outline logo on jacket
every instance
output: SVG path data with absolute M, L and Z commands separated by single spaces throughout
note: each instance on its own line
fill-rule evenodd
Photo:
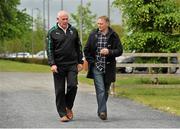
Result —
M 58 35 L 60 35 L 60 33 L 58 32 L 55 33 Z
M 72 36 L 73 32 L 70 28 L 70 33 Z

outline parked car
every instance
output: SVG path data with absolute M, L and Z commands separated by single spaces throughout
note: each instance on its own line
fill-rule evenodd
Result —
M 135 61 L 135 57 L 131 56 L 127 56 L 121 55 L 123 56 L 116 57 L 116 62 L 119 63 L 123 63 L 121 64 L 126 63 L 133 63 Z M 116 71 L 122 73 L 132 73 L 133 71 L 133 67 L 116 67 Z M 132 54 L 132 56 L 134 52 L 135 54 L 135 51 L 133 51 Z
M 47 52 L 42 50 L 43 51 L 39 51 L 38 53 L 34 55 L 34 58 L 41 58 L 39 59 L 47 58 Z
M 19 52 L 15 53 L 11 53 L 7 55 L 7 58 L 29 58 L 31 56 L 30 53 L 26 52 Z
M 179 68 L 180 67 L 170 67 L 169 69 L 169 73 L 173 74 L 176 73 Z M 170 63 L 174 64 L 178 64 L 179 62 L 178 61 L 178 57 L 171 57 L 170 59 Z M 156 69 L 157 74 L 159 72 L 164 73 L 168 73 L 168 68 L 164 68 L 160 69 Z
M 148 68 L 146 67 L 116 67 L 117 72 L 124 73 L 148 73 Z M 116 62 L 121 64 L 134 63 L 138 61 L 139 63 L 139 59 L 142 59 L 140 58 L 135 58 L 135 56 L 133 56 L 133 52 L 134 54 L 135 52 L 134 50 L 132 53 L 132 55 L 128 56 L 123 55 L 119 57 L 116 57 Z M 173 67 L 167 68 L 162 67 L 160 68 L 152 68 L 152 72 L 155 73 L 168 73 L 168 72 L 172 74 L 176 73 L 179 68 L 180 67 Z M 175 64 L 179 64 L 178 57 L 171 57 L 170 59 L 170 63 Z M 167 59 L 165 58 L 161 60 L 158 60 L 163 62 L 161 63 L 167 63 Z

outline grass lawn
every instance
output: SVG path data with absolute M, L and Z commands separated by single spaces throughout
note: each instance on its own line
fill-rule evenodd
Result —
M 118 75 L 117 78 L 117 80 L 115 84 L 116 86 L 116 94 L 117 96 L 126 97 L 152 107 L 158 109 L 172 113 L 180 116 L 180 76 L 164 75 L 155 75 L 156 78 L 157 76 L 159 80 L 159 84 L 152 84 L 152 78 L 155 76 L 146 76 L 148 75 L 142 76 L 137 76 L 139 75 L 134 76 L 130 76 Z
M 145 86 L 135 85 L 133 86 L 116 86 L 116 95 L 119 96 L 127 97 L 128 98 L 150 106 L 154 108 L 169 112 L 180 116 L 180 86 L 173 85 L 171 89 L 170 86 L 154 86 L 147 85 Z
M 45 65 L 43 65 L 31 64 L 18 62 L 5 60 L 0 60 L 0 72 L 50 72 L 50 67 Z

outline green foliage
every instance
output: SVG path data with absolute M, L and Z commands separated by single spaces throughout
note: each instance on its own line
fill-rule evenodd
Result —
M 131 50 L 136 49 L 138 53 L 139 52 L 176 52 L 176 49 L 180 49 L 180 42 L 178 42 L 179 37 L 177 37 L 169 35 L 165 35 L 161 32 L 157 31 L 149 31 L 145 32 L 141 31 L 143 32 L 135 32 L 130 35 L 123 37 L 122 40 L 125 44 L 126 43 L 124 46 L 126 50 L 130 49 Z
M 180 1 L 179 0 L 175 0 L 175 1 L 178 7 L 179 5 L 180 7 Z
M 38 15 L 34 21 L 34 28 L 32 32 L 32 23 L 29 26 L 30 29 L 29 30 L 24 32 L 20 37 L 16 37 L 7 39 L 3 42 L 3 51 L 7 53 L 24 52 L 28 52 L 32 54 L 34 54 L 44 49 L 45 47 L 45 32 L 43 26 L 43 21 L 39 13 Z M 22 30 L 25 26 L 21 26 Z M 31 19 L 30 21 L 32 21 Z
M 124 35 L 124 30 L 122 26 L 120 25 L 113 24 L 112 26 L 111 24 L 111 28 L 118 34 L 120 38 Z
M 1 0 L 0 3 L 0 26 L 1 30 L 0 33 L 0 37 L 1 41 L 5 39 L 7 39 L 16 37 L 20 37 L 25 31 L 29 30 L 29 27 L 31 23 L 30 20 L 30 16 L 23 12 L 26 10 L 19 11 L 17 8 L 18 3 L 19 5 L 20 0 Z
M 173 13 L 161 15 L 156 18 L 155 21 L 154 25 L 156 29 L 162 32 L 169 34 L 171 34 L 176 31 L 178 33 L 180 33 L 180 17 L 179 13 L 175 12 L 177 13 Z
M 82 43 L 83 41 L 83 47 L 84 45 L 87 40 L 89 34 L 92 29 L 95 28 L 96 24 L 95 19 L 96 21 L 96 14 L 92 14 L 92 12 L 90 10 L 91 3 L 89 2 L 84 6 L 79 5 L 77 9 L 77 12 L 72 14 L 71 15 L 73 22 L 72 20 L 73 24 L 77 27 L 75 28 L 80 28 L 78 29 L 80 33 L 81 17 L 81 12 L 82 14 L 82 31 L 83 39 Z
M 1 0 L 0 3 L 0 30 L 1 28 L 0 35 L 0 53 L 3 53 L 7 51 L 16 51 L 16 50 L 20 45 L 20 39 L 26 34 L 30 31 L 31 23 L 31 19 L 29 15 L 25 13 L 25 10 L 19 11 L 16 6 L 20 4 L 20 0 Z M 24 50 L 22 47 L 19 49 Z
M 126 30 L 126 34 L 122 39 L 124 46 L 126 50 L 134 50 L 134 49 L 138 52 L 175 52 L 180 51 L 180 18 L 179 11 L 180 13 L 180 8 L 177 3 L 176 5 L 174 0 L 121 0 L 115 0 L 113 4 L 117 7 L 120 8 L 123 13 L 123 21 L 124 25 L 127 29 Z
M 46 37 L 45 39 L 46 33 L 43 26 L 43 20 L 41 16 L 40 15 L 39 13 L 37 17 L 35 20 L 35 29 L 32 34 L 33 34 L 33 35 L 34 51 L 33 49 L 34 53 L 36 53 L 40 51 L 45 49 L 45 41 Z

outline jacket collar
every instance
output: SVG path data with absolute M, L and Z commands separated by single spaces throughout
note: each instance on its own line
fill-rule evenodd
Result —
M 109 38 L 111 34 L 112 35 L 114 32 L 111 27 L 108 27 L 108 31 L 107 35 Z M 99 30 L 98 28 L 94 31 L 96 31 L 96 34 L 98 34 Z
M 70 29 L 72 26 L 72 25 L 68 23 L 68 28 L 66 30 Z M 57 28 L 61 29 L 62 30 L 63 30 L 58 24 L 57 22 L 56 24 Z
M 109 40 L 109 38 L 114 32 L 111 27 L 108 27 L 107 39 L 108 38 Z M 98 36 L 99 31 L 98 27 L 95 31 L 95 38 L 99 37 Z

